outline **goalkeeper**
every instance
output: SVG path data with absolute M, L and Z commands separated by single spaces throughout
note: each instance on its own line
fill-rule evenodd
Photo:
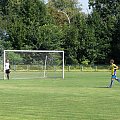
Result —
M 109 87 L 110 89 L 112 87 L 115 80 L 118 80 L 116 81 L 120 82 L 120 79 L 117 78 L 116 73 L 116 72 L 118 68 L 118 66 L 114 64 L 114 60 L 112 58 L 110 61 L 111 66 L 110 64 L 111 76 L 112 74 L 111 79 L 111 81 Z
M 6 60 L 5 66 L 5 70 L 7 77 L 8 81 L 9 80 L 10 68 L 9 60 Z

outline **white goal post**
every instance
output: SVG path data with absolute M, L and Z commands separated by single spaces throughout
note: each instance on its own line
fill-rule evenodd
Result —
M 48 50 L 4 50 L 4 79 L 6 79 L 5 68 L 5 64 L 7 59 L 9 59 L 11 68 L 10 79 L 27 79 L 27 77 L 26 78 L 22 76 L 29 76 L 28 77 L 29 79 L 33 77 L 34 80 L 34 77 L 39 78 L 63 78 L 64 80 L 64 51 Z

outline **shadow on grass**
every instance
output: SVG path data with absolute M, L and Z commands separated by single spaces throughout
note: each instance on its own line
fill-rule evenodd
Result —
M 99 87 L 95 87 L 98 88 L 110 88 L 107 86 L 101 86 Z

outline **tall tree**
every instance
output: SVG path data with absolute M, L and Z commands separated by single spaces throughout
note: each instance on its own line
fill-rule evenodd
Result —
M 112 59 L 113 57 L 116 61 L 116 62 L 120 63 L 119 55 L 120 53 L 120 4 L 118 8 L 117 11 L 118 9 L 118 14 L 116 15 L 116 19 L 114 31 L 112 37 L 113 39 L 111 43 L 111 47 L 112 51 L 110 55 Z
M 59 50 L 63 49 L 61 47 L 63 43 L 62 44 L 63 33 L 62 29 L 60 27 L 53 24 L 47 24 L 49 25 L 44 25 L 39 27 L 39 30 L 38 35 L 39 33 L 38 37 L 39 35 L 38 41 L 36 47 L 36 49 L 49 50 Z
M 45 18 L 44 20 L 46 14 L 45 5 L 42 1 L 38 0 L 30 1 L 32 0 L 6 0 L 5 3 L 0 5 L 1 7 L 1 12 L 2 22 L 5 22 L 4 28 L 9 35 L 9 40 L 12 44 L 13 49 L 26 49 L 26 48 L 27 45 L 28 46 L 27 49 L 34 49 L 35 44 L 36 46 L 38 36 L 36 36 L 36 33 L 40 30 L 38 30 L 40 25 L 41 26 L 45 24 Z
M 94 27 L 95 31 L 95 36 L 97 40 L 99 46 L 99 50 L 100 56 L 98 58 L 99 60 L 104 62 L 107 59 L 110 52 L 111 48 L 110 44 L 113 39 L 114 27 L 116 20 L 117 11 L 119 2 L 119 0 L 113 0 L 115 1 L 111 0 L 107 1 L 101 0 L 89 0 L 89 3 L 92 8 L 93 12 L 92 12 L 90 20 L 91 19 L 92 19 L 91 22 Z
M 68 64 L 78 64 L 77 55 L 77 49 L 79 44 L 78 43 L 78 28 L 74 26 L 73 19 L 76 14 L 81 14 L 80 11 L 81 11 L 81 7 L 78 5 L 80 5 L 78 1 L 78 0 L 49 0 L 48 4 L 47 5 L 51 15 L 53 16 L 54 24 L 55 24 L 61 27 L 63 31 L 64 35 L 62 39 L 62 43 L 63 43 L 61 47 L 64 48 L 66 58 L 65 56 L 65 63 Z
M 72 26 L 65 26 L 64 29 L 64 36 L 62 42 L 63 42 L 62 46 L 64 49 L 66 58 L 65 56 L 65 63 L 70 65 L 73 64 L 78 64 L 77 56 L 77 52 L 78 46 L 79 45 L 78 42 L 78 29 L 75 27 L 71 25 Z
M 77 1 L 79 0 L 49 0 L 48 5 L 47 3 L 48 11 L 49 9 L 51 15 L 53 16 L 56 23 L 60 23 L 56 25 L 58 25 L 61 24 L 59 25 L 67 23 L 69 24 L 69 20 L 76 14 L 80 13 L 81 9 L 81 4 Z

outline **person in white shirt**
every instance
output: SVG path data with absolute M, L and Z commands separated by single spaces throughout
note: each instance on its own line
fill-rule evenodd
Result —
M 7 77 L 8 81 L 9 80 L 10 68 L 9 60 L 7 58 L 5 65 L 5 70 Z

